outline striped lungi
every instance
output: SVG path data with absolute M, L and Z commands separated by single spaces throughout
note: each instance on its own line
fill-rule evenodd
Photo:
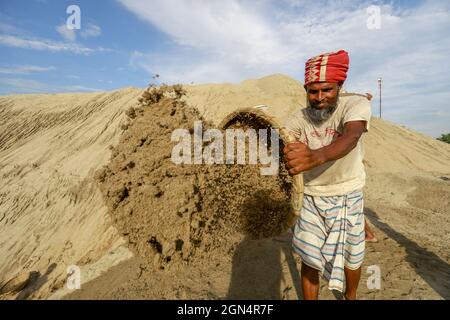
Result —
M 293 248 L 301 257 L 303 263 L 319 271 L 329 282 L 329 289 L 344 292 L 344 266 L 349 269 L 354 270 L 358 269 L 363 262 L 365 249 L 365 240 L 363 206 L 363 192 L 359 190 L 343 196 L 316 196 L 304 195 L 302 211 L 295 226 L 293 240 Z

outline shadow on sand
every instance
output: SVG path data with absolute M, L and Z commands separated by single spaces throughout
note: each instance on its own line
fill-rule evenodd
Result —
M 288 291 L 295 289 L 297 299 L 304 299 L 301 291 L 299 271 L 291 249 L 291 242 L 292 234 L 286 231 L 279 235 L 279 226 L 283 219 L 278 219 L 267 221 L 261 220 L 269 219 L 270 215 L 256 213 L 254 209 L 263 211 L 271 206 L 270 212 L 283 212 L 290 205 L 272 198 L 269 190 L 257 192 L 243 204 L 241 213 L 243 217 L 241 229 L 245 231 L 245 237 L 237 247 L 233 256 L 231 281 L 226 299 L 240 300 L 247 299 L 268 299 L 279 300 L 287 298 Z M 263 237 L 253 234 L 251 230 L 255 223 L 255 214 L 258 220 L 256 224 L 262 226 L 274 225 L 274 230 L 266 230 L 272 235 Z M 287 263 L 291 279 L 283 280 L 285 276 L 282 270 L 282 264 Z M 282 281 L 287 284 L 282 290 Z M 292 279 L 294 289 L 289 284 Z M 282 262 L 282 255 L 286 260 Z
M 434 253 L 427 250 L 421 247 L 415 242 L 410 240 L 403 235 L 392 228 L 387 224 L 379 220 L 378 216 L 371 208 L 365 208 L 365 214 L 369 221 L 379 229 L 386 233 L 386 235 L 394 240 L 406 249 L 406 261 L 413 267 L 414 267 L 418 275 L 437 293 L 443 298 L 447 300 L 450 299 L 450 265 Z
M 28 299 L 29 296 L 40 288 L 46 283 L 51 272 L 55 269 L 57 265 L 56 263 L 52 263 L 47 269 L 46 273 L 42 275 L 38 272 L 31 272 L 29 284 L 19 293 L 15 299 L 16 300 L 23 300 Z
M 286 298 L 286 294 L 288 290 L 295 289 L 297 299 L 303 299 L 300 283 L 300 275 L 290 245 L 290 235 L 287 233 L 282 235 L 279 239 L 252 239 L 247 236 L 238 246 L 235 251 L 233 258 L 231 281 L 226 299 L 237 300 L 264 300 L 268 299 L 273 300 L 281 300 Z M 281 282 L 284 277 L 281 264 L 282 252 L 284 253 L 294 288 L 287 286 L 282 293 L 281 289 Z

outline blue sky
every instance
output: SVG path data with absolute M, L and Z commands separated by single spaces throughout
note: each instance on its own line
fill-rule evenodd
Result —
M 254 0 L 98 0 L 94 1 L 34 0 L 0 0 L 0 94 L 47 92 L 85 92 L 115 89 L 130 86 L 145 87 L 156 73 L 161 75 L 160 81 L 168 83 L 208 83 L 235 82 L 276 73 L 283 73 L 303 82 L 304 64 L 307 59 L 322 52 L 344 49 L 350 53 L 350 70 L 346 86 L 348 91 L 371 92 L 377 97 L 377 77 L 383 77 L 383 118 L 435 137 L 450 130 L 450 66 L 448 59 L 450 48 L 450 1 L 431 0 L 427 1 L 359 1 Z M 78 5 L 81 11 L 81 30 L 69 30 L 65 24 L 69 16 L 65 11 L 69 5 Z M 367 11 L 372 5 L 380 10 L 379 28 L 371 29 L 367 25 L 373 15 L 373 11 Z M 373 100 L 373 115 L 378 115 L 378 99 Z

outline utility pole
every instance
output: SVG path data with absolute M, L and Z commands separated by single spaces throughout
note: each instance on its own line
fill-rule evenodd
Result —
M 380 78 L 382 77 L 378 78 L 379 90 L 379 115 L 381 120 L 382 115 L 381 114 L 382 98 L 382 93 L 381 95 L 382 89 L 382 78 Z

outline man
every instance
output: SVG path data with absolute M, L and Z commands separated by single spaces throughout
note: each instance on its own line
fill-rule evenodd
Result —
M 363 161 L 364 151 L 361 137 L 369 128 L 371 113 L 371 107 L 367 98 L 355 95 L 338 95 L 347 76 L 349 65 L 349 57 L 346 51 L 342 50 L 337 52 L 321 54 L 308 60 L 306 64 L 305 77 L 305 88 L 307 92 L 307 107 L 296 112 L 285 124 L 286 128 L 297 137 L 298 142 L 289 144 L 283 149 L 290 175 L 294 175 L 302 172 L 304 177 L 304 194 L 302 210 L 294 228 L 293 249 L 302 257 L 301 282 L 305 299 L 317 299 L 319 288 L 319 272 L 329 281 L 329 289 L 343 291 L 345 299 L 356 300 L 356 293 L 361 274 L 361 266 L 365 251 L 365 240 L 362 190 L 365 183 L 365 173 Z

